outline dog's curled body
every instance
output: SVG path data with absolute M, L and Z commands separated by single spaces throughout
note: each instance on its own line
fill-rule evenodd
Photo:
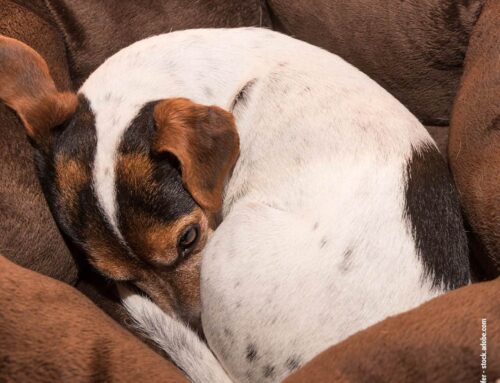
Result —
M 308 44 L 271 31 L 249 28 L 229 30 L 192 30 L 157 36 L 138 42 L 111 57 L 86 81 L 81 90 L 95 113 L 97 144 L 94 166 L 94 188 L 103 210 L 113 224 L 116 210 L 113 180 L 114 155 L 121 136 L 145 103 L 170 97 L 185 97 L 202 104 L 214 104 L 233 112 L 240 137 L 240 157 L 226 186 L 222 221 L 205 248 L 201 272 L 202 324 L 209 345 L 232 379 L 239 382 L 279 381 L 327 347 L 384 318 L 409 309 L 450 289 L 469 283 L 469 271 L 466 240 L 456 195 L 446 168 L 430 136 L 416 118 L 384 89 L 339 57 Z M 146 299 L 129 301 L 129 309 L 140 324 L 153 319 L 160 311 L 137 310 L 137 305 L 151 305 Z M 200 375 L 190 373 L 196 363 L 184 363 L 173 357 L 197 382 Z

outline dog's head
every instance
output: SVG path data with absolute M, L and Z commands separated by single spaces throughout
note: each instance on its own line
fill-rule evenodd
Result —
M 57 92 L 44 59 L 29 47 L 14 39 L 0 37 L 0 99 L 17 112 L 25 127 L 29 138 L 37 150 L 37 160 L 39 175 L 54 216 L 63 232 L 84 250 L 92 264 L 105 276 L 118 281 L 129 281 L 145 292 L 165 310 L 177 313 L 186 320 L 195 320 L 199 314 L 199 271 L 201 252 L 221 206 L 224 183 L 238 156 L 239 142 L 232 115 L 218 107 L 201 105 L 181 98 L 156 101 L 144 105 L 122 136 L 111 160 L 96 160 L 98 139 L 106 140 L 106 136 L 97 136 L 95 116 L 88 100 L 82 95 Z

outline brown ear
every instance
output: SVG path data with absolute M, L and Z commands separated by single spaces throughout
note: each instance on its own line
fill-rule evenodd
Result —
M 44 144 L 49 136 L 51 129 L 67 120 L 75 111 L 77 104 L 77 99 L 75 94 L 67 92 L 59 92 L 56 88 L 45 61 L 36 51 L 20 41 L 0 35 L 0 100 L 16 111 L 25 126 L 26 131 L 29 137 L 39 144 Z
M 218 211 L 222 203 L 222 196 L 225 180 L 236 161 L 239 153 L 239 138 L 232 114 L 216 106 L 207 106 L 195 103 L 187 99 L 177 98 L 162 101 L 155 106 L 154 115 L 157 126 L 157 133 L 153 146 L 153 150 L 158 153 L 169 152 L 176 156 L 180 163 L 184 185 L 201 207 L 212 212 Z

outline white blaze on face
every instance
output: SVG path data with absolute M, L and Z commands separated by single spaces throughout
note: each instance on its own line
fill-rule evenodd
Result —
M 135 109 L 128 105 L 128 107 L 123 107 L 119 100 L 113 101 L 106 101 L 109 103 L 105 109 L 94 108 L 95 100 L 90 99 L 90 103 L 95 115 L 97 143 L 93 169 L 93 187 L 100 205 L 107 218 L 118 236 L 122 238 L 118 228 L 117 215 L 115 178 L 115 168 L 118 148 L 124 133 L 139 109 Z

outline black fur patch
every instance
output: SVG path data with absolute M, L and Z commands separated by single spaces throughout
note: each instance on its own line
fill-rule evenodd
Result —
M 411 230 L 425 270 L 425 277 L 430 278 L 435 288 L 442 285 L 447 289 L 453 289 L 465 285 L 470 280 L 470 271 L 467 240 L 459 205 L 457 191 L 442 157 L 436 148 L 430 145 L 426 145 L 417 149 L 413 149 L 411 157 L 407 164 L 407 181 L 405 193 L 405 217 L 411 225 Z
M 246 350 L 246 357 L 247 361 L 252 362 L 257 358 L 257 350 L 255 344 L 248 344 Z

